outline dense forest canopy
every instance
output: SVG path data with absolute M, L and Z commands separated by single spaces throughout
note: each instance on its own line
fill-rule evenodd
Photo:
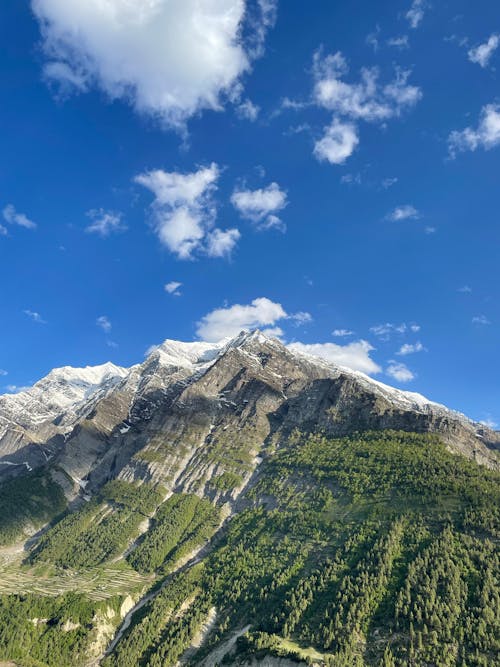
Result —
M 222 524 L 220 509 L 208 500 L 189 494 L 173 494 L 165 500 L 165 489 L 114 481 L 104 486 L 99 495 L 76 512 L 68 513 L 43 535 L 21 567 L 52 576 L 60 570 L 77 572 L 109 565 L 122 555 L 120 568 L 149 577 L 150 595 L 110 654 L 102 659 L 102 667 L 168 667 L 182 658 L 184 664 L 201 665 L 236 664 L 267 655 L 332 667 L 429 665 L 495 667 L 500 657 L 500 589 L 499 585 L 500 475 L 448 452 L 436 436 L 382 430 L 336 439 L 295 433 L 285 445 L 269 453 L 231 518 Z M 121 622 L 118 612 L 126 593 L 98 600 L 76 593 L 53 597 L 43 596 L 42 585 L 38 593 L 0 596 L 0 657 L 28 666 L 85 665 L 85 654 L 106 617 L 111 637 Z M 139 536 L 138 525 L 147 516 L 149 529 Z M 197 650 L 191 645 L 204 627 L 203 641 Z M 199 563 L 188 560 L 205 544 Z

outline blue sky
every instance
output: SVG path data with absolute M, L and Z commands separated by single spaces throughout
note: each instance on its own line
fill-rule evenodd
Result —
M 68 0 L 3 1 L 1 10 L 0 99 L 0 255 L 1 289 L 0 382 L 4 391 L 31 384 L 56 366 L 98 364 L 110 359 L 121 366 L 138 362 L 150 345 L 168 339 L 211 339 L 249 325 L 277 331 L 286 342 L 312 346 L 304 349 L 368 372 L 381 381 L 421 393 L 481 420 L 500 422 L 499 296 L 500 7 L 488 0 L 443 2 L 401 0 L 384 2 L 319 0 L 307 6 L 298 0 L 206 0 L 94 1 Z

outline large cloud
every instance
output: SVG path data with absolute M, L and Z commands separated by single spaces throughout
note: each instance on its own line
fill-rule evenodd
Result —
M 220 173 L 217 164 L 213 163 L 207 167 L 202 167 L 191 173 L 167 172 L 160 169 L 148 171 L 135 177 L 135 182 L 149 189 L 155 196 L 152 206 L 153 214 L 153 226 L 160 242 L 181 259 L 191 259 L 195 253 L 201 252 L 213 257 L 219 257 L 230 254 L 241 235 L 237 229 L 222 230 L 214 228 L 216 216 L 216 207 L 213 196 Z
M 280 303 L 276 303 L 265 297 L 255 299 L 248 305 L 237 304 L 230 306 L 213 310 L 203 317 L 197 325 L 197 335 L 204 340 L 214 342 L 237 335 L 240 331 L 261 327 L 273 327 L 278 321 L 288 318 L 288 315 Z
M 414 107 L 423 96 L 420 88 L 408 83 L 410 71 L 397 69 L 394 79 L 384 85 L 379 82 L 379 70 L 375 68 L 362 68 L 358 82 L 346 82 L 345 78 L 349 71 L 347 62 L 341 52 L 325 55 L 321 48 L 314 55 L 313 71 L 315 79 L 313 97 L 315 104 L 333 113 L 331 124 L 325 128 L 323 137 L 315 142 L 314 155 L 320 160 L 324 160 L 334 164 L 342 164 L 351 156 L 359 143 L 358 122 L 384 123 L 393 118 L 401 116 L 404 112 Z
M 333 343 L 328 343 L 306 344 L 298 342 L 292 343 L 288 347 L 293 350 L 305 354 L 321 358 L 331 363 L 342 366 L 371 375 L 381 371 L 381 367 L 371 359 L 370 352 L 374 349 L 366 340 L 360 340 L 348 344 L 344 346 Z
M 127 0 L 32 0 L 32 8 L 40 23 L 46 57 L 44 72 L 46 78 L 57 82 L 65 89 L 86 90 L 96 85 L 111 98 L 126 98 L 137 110 L 159 118 L 169 125 L 182 125 L 186 119 L 202 109 L 220 109 L 224 97 L 237 95 L 241 89 L 240 78 L 250 67 L 252 58 L 261 55 L 266 30 L 274 23 L 277 0 Z

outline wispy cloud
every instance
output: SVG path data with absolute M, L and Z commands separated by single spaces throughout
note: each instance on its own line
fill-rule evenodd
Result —
M 496 34 L 492 34 L 485 43 L 483 43 L 469 50 L 468 53 L 469 60 L 474 63 L 478 64 L 483 68 L 487 67 L 491 58 L 500 45 L 500 35 Z
M 355 174 L 350 173 L 346 174 L 345 174 L 341 177 L 340 182 L 343 184 L 349 184 L 349 185 L 353 184 L 360 185 L 362 181 L 361 175 L 359 172 Z
M 260 107 L 252 102 L 251 100 L 247 99 L 242 102 L 236 107 L 236 113 L 240 118 L 248 120 L 252 122 L 256 121 L 259 115 L 260 111 Z
M 483 314 L 475 316 L 472 319 L 472 323 L 477 325 L 484 326 L 491 325 L 491 321 Z
M 494 430 L 498 429 L 499 425 L 497 421 L 490 416 L 487 416 L 487 417 L 479 422 L 480 423 L 490 429 Z
M 24 386 L 20 386 L 12 384 L 10 384 L 6 386 L 6 390 L 10 393 L 16 394 L 24 392 L 30 389 L 32 387 L 28 385 Z
M 394 335 L 401 335 L 408 332 L 415 333 L 419 332 L 421 328 L 419 324 L 413 323 L 408 324 L 404 322 L 400 324 L 396 324 L 387 322 L 386 323 L 375 325 L 370 328 L 370 332 L 379 338 L 387 341 Z
M 382 188 L 384 189 L 388 189 L 394 185 L 398 182 L 398 178 L 396 177 L 389 177 L 382 180 Z
M 96 325 L 100 328 L 106 333 L 110 333 L 112 329 L 112 325 L 111 322 L 107 316 L 103 315 L 96 319 Z
M 353 331 L 346 329 L 336 329 L 332 331 L 332 336 L 339 337 L 347 337 L 353 335 L 354 333 Z
M 406 110 L 414 106 L 422 98 L 422 93 L 419 87 L 408 84 L 410 72 L 406 70 L 396 70 L 396 77 L 389 83 L 382 86 L 379 82 L 379 72 L 377 68 L 362 68 L 360 80 L 356 83 L 347 83 L 342 79 L 348 74 L 348 67 L 347 62 L 342 53 L 338 52 L 325 56 L 321 49 L 314 55 L 314 73 L 315 77 L 314 98 L 318 105 L 339 115 L 347 117 L 353 120 L 362 120 L 372 122 L 381 122 L 399 116 Z
M 3 214 L 3 218 L 8 224 L 22 227 L 26 229 L 33 230 L 37 228 L 37 225 L 23 213 L 17 211 L 14 205 L 10 204 L 4 207 L 2 214 Z M 5 227 L 3 227 L 4 233 L 7 231 Z
M 177 281 L 172 281 L 166 284 L 165 284 L 164 288 L 166 292 L 175 296 L 181 296 L 181 292 L 179 288 L 182 286 L 182 283 Z
M 402 345 L 399 350 L 396 354 L 400 356 L 405 356 L 419 352 L 423 351 L 426 349 L 421 342 L 417 342 L 413 344 L 406 343 Z
M 397 222 L 405 220 L 415 220 L 420 218 L 421 216 L 418 210 L 412 205 L 402 205 L 395 208 L 386 216 L 388 220 L 392 221 Z
M 88 211 L 86 215 L 93 221 L 84 229 L 88 233 L 93 233 L 105 238 L 109 237 L 113 233 L 114 233 L 126 230 L 127 228 L 122 222 L 122 214 L 118 212 L 108 211 L 101 208 Z
M 408 35 L 400 35 L 400 36 L 389 38 L 386 42 L 388 46 L 402 50 L 409 48 L 409 39 Z
M 500 104 L 488 104 L 482 109 L 478 126 L 475 128 L 469 126 L 462 130 L 451 132 L 448 139 L 449 153 L 452 158 L 456 157 L 457 153 L 468 151 L 476 151 L 479 147 L 488 150 L 500 145 Z
M 47 323 L 38 312 L 27 309 L 26 309 L 22 312 L 34 322 L 41 324 L 45 324 Z
M 415 106 L 422 96 L 421 88 L 409 84 L 410 70 L 397 69 L 393 80 L 385 84 L 379 83 L 379 70 L 375 68 L 362 68 L 359 81 L 351 83 L 344 80 L 349 72 L 347 62 L 341 52 L 325 55 L 321 48 L 314 55 L 313 65 L 314 81 L 313 100 L 320 107 L 332 112 L 333 116 L 331 123 L 325 128 L 323 137 L 314 144 L 314 155 L 320 160 L 324 160 L 334 164 L 341 164 L 347 160 L 359 144 L 358 121 L 383 124 Z
M 426 0 L 413 0 L 412 4 L 409 10 L 407 11 L 406 16 L 411 28 L 414 29 L 418 28 L 424 17 L 427 4 Z

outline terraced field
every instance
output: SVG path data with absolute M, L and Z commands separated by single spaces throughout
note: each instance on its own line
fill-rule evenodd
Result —
M 26 567 L 21 564 L 25 555 L 23 551 L 16 553 L 0 553 L 0 568 L 2 572 L 0 579 L 0 595 L 32 593 L 49 596 L 56 596 L 71 592 L 85 593 L 89 598 L 96 601 L 103 600 L 119 595 L 136 595 L 152 584 L 152 578 L 141 574 L 126 566 L 103 566 L 79 570 L 45 567 Z

